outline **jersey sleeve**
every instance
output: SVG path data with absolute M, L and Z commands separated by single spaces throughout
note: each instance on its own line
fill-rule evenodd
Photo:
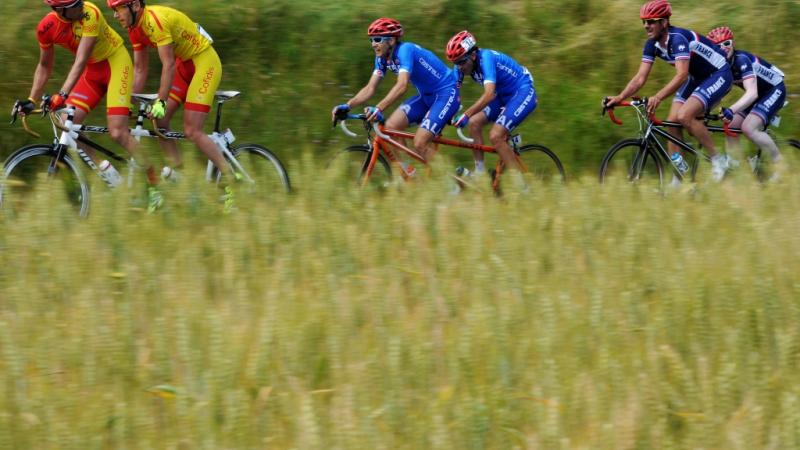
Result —
M 741 75 L 742 80 L 755 77 L 754 70 L 750 58 L 743 54 L 737 54 L 735 58 L 733 63 Z
M 378 77 L 382 77 L 385 75 L 386 71 L 386 65 L 384 61 L 380 57 L 376 57 L 375 60 L 374 69 L 373 74 L 380 76 Z
M 94 8 L 86 7 L 83 18 L 81 22 L 82 26 L 82 37 L 98 37 L 100 29 L 100 12 Z
M 685 36 L 678 34 L 671 34 L 669 46 L 670 46 L 670 52 L 673 56 L 676 61 L 681 60 L 690 60 L 690 48 L 689 43 Z
M 398 73 L 404 72 L 408 72 L 410 75 L 413 71 L 414 61 L 413 49 L 415 48 L 411 44 L 407 44 L 401 46 L 397 53 L 397 58 L 399 61 L 399 68 Z
M 644 44 L 642 60 L 643 62 L 652 63 L 654 62 L 656 54 L 656 50 L 655 43 L 652 39 L 648 39 Z
M 480 65 L 481 71 L 483 75 L 483 84 L 492 83 L 497 84 L 496 61 L 494 53 L 490 51 L 480 53 Z
M 51 13 L 47 15 L 41 20 L 36 29 L 37 40 L 41 49 L 49 48 L 54 45 L 53 31 L 57 26 L 57 22 Z
M 147 18 L 152 26 L 148 27 L 150 31 L 148 38 L 158 47 L 174 43 L 169 28 L 169 24 L 167 23 L 168 17 L 159 17 L 153 10 L 146 10 L 150 17 Z

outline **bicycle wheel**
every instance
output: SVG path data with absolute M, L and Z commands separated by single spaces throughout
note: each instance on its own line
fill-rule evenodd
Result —
M 0 206 L 5 214 L 12 217 L 19 215 L 30 203 L 38 190 L 46 187 L 48 191 L 48 197 L 69 202 L 81 216 L 87 216 L 89 212 L 89 201 L 90 197 L 89 184 L 75 161 L 67 154 L 57 163 L 55 173 L 48 175 L 48 168 L 56 154 L 53 146 L 31 145 L 20 149 L 8 157 L 4 165 L 0 185 Z
M 607 152 L 602 161 L 599 176 L 600 183 L 606 183 L 624 180 L 633 183 L 660 189 L 663 182 L 663 173 L 662 162 L 658 155 L 646 142 L 639 139 L 627 139 L 617 143 Z
M 248 195 L 265 198 L 280 192 L 291 192 L 291 186 L 288 174 L 277 156 L 265 147 L 257 144 L 248 143 L 229 148 L 236 161 L 228 161 L 234 168 L 238 172 L 244 176 L 244 181 L 240 184 Z M 215 168 L 212 179 L 219 182 L 222 174 Z
M 372 155 L 372 148 L 365 144 L 348 147 L 338 152 L 330 159 L 326 165 L 326 169 L 335 171 L 347 180 L 354 181 L 360 184 L 364 176 L 370 159 Z M 383 187 L 391 180 L 392 174 L 390 164 L 382 154 L 378 154 L 377 161 L 369 180 L 369 186 Z
M 566 182 L 566 178 L 562 163 L 556 155 L 550 150 L 544 146 L 536 144 L 522 146 L 518 151 L 519 157 L 525 165 L 529 174 L 532 174 L 535 179 L 543 183 L 549 183 L 557 181 L 562 183 Z

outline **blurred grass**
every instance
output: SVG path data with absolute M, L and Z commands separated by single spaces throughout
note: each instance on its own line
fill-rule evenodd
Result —
M 166 209 L 150 217 L 128 207 L 129 192 L 96 189 L 92 217 L 81 221 L 43 192 L 21 218 L 0 224 L 0 448 L 576 448 L 609 449 L 640 448 L 796 448 L 800 445 L 798 372 L 800 350 L 798 181 L 761 188 L 746 176 L 661 197 L 623 184 L 598 187 L 591 176 L 563 186 L 536 186 L 530 195 L 498 199 L 472 192 L 452 197 L 448 182 L 436 178 L 380 194 L 353 190 L 306 159 L 298 165 L 299 192 L 264 202 L 243 202 L 232 216 L 222 215 L 216 188 L 187 181 L 165 188 Z
M 90 218 L 79 220 L 44 189 L 20 219 L 0 222 L 0 448 L 71 449 L 104 448 L 274 448 L 785 449 L 800 448 L 800 352 L 798 180 L 791 175 L 780 185 L 762 188 L 745 176 L 662 197 L 626 185 L 597 187 L 594 172 L 605 149 L 632 129 L 613 127 L 596 115 L 599 97 L 619 90 L 637 68 L 643 39 L 637 18 L 639 2 L 448 1 L 389 3 L 358 0 L 341 5 L 279 0 L 237 3 L 175 2 L 214 35 L 225 65 L 225 86 L 246 94 L 225 116 L 240 139 L 261 142 L 276 150 L 290 170 L 297 193 L 261 202 L 242 199 L 238 213 L 222 216 L 218 190 L 191 176 L 165 189 L 166 209 L 150 217 L 129 206 L 136 191 L 95 189 Z M 469 26 L 485 46 L 507 51 L 534 70 L 542 108 L 522 129 L 527 139 L 553 147 L 565 161 L 571 181 L 568 186 L 536 186 L 531 195 L 500 200 L 473 192 L 450 197 L 448 182 L 438 177 L 381 194 L 358 190 L 321 170 L 322 155 L 351 143 L 328 129 L 329 108 L 366 81 L 372 57 L 363 35 L 366 24 L 379 14 L 397 16 L 408 28 L 408 39 L 440 51 L 450 34 Z M 675 1 L 675 23 L 703 31 L 724 22 L 734 27 L 740 47 L 762 54 L 787 72 L 792 93 L 798 54 L 788 38 L 800 15 L 798 2 L 748 1 L 716 6 Z M 0 30 L 0 55 L 6 63 L 0 82 L 8 104 L 27 93 L 37 54 L 32 29 L 47 8 L 18 0 L 0 4 L 8 25 Z M 31 140 L 5 124 L 0 127 L 0 156 Z M 798 115 L 790 104 L 780 133 L 792 136 Z M 668 79 L 672 70 L 662 62 L 652 83 Z M 64 74 L 71 58 L 58 51 L 59 73 Z M 443 155 L 438 162 L 441 174 L 455 163 Z M 467 102 L 478 95 L 473 85 L 463 92 Z

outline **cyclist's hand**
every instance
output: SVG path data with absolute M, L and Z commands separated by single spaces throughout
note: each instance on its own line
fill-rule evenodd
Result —
M 150 118 L 160 119 L 164 117 L 166 113 L 166 101 L 162 99 L 156 99 L 150 107 L 148 115 L 149 119 Z
M 43 104 L 47 110 L 52 111 L 56 111 L 62 108 L 65 104 L 68 95 L 64 91 L 52 95 L 43 97 Z
M 604 97 L 602 101 L 602 107 L 605 109 L 603 110 L 612 108 L 622 100 L 622 99 L 617 96 L 612 96 L 614 97 Z
M 732 109 L 724 107 L 722 107 L 720 111 L 724 122 L 729 123 L 732 121 L 735 115 Z
M 36 104 L 34 100 L 30 98 L 23 100 L 17 100 L 14 105 L 12 109 L 12 116 L 19 114 L 23 116 L 30 114 L 36 108 Z
M 366 115 L 366 120 L 370 122 L 376 121 L 380 123 L 384 122 L 384 117 L 383 117 L 381 109 L 375 106 L 372 106 L 365 108 L 364 112 Z
M 466 126 L 468 124 L 469 120 L 469 116 L 468 116 L 464 113 L 463 113 L 453 117 L 450 124 L 458 128 L 462 128 Z
M 347 113 L 351 110 L 350 106 L 347 104 L 341 104 L 334 107 L 332 111 L 332 120 L 335 121 L 338 119 L 341 120 L 345 118 Z
M 648 115 L 654 115 L 657 108 L 660 104 L 662 100 L 659 96 L 653 96 L 647 99 L 647 111 Z

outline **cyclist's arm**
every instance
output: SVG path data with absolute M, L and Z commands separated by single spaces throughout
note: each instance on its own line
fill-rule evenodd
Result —
M 166 101 L 169 97 L 169 92 L 171 88 L 176 69 L 176 58 L 174 54 L 174 44 L 170 43 L 158 47 L 158 52 L 162 65 L 161 81 L 158 93 L 159 98 Z
M 144 89 L 146 83 L 149 65 L 149 54 L 146 48 L 142 50 L 134 51 L 134 72 L 133 93 L 139 94 L 144 93 Z
M 609 99 L 607 105 L 612 106 L 637 93 L 639 90 L 646 82 L 653 65 L 653 61 L 642 61 L 636 75 L 632 78 L 624 89 L 616 96 Z
M 30 93 L 29 98 L 36 100 L 40 99 L 43 93 L 44 87 L 49 78 L 52 73 L 54 65 L 54 47 L 51 46 L 47 48 L 40 48 L 40 56 L 39 61 L 35 70 L 32 87 Z
M 396 83 L 389 92 L 376 106 L 382 111 L 386 110 L 390 106 L 395 103 L 398 99 L 404 95 L 408 87 L 411 74 L 408 72 L 403 71 L 398 74 L 398 78 Z
M 754 77 L 743 80 L 743 85 L 745 92 L 740 99 L 733 104 L 730 108 L 733 112 L 735 114 L 749 107 L 758 97 L 757 79 Z
M 659 102 L 672 95 L 685 83 L 689 76 L 689 67 L 690 63 L 689 59 L 680 59 L 675 61 L 676 75 L 653 97 L 657 98 Z
M 466 117 L 471 117 L 480 112 L 493 100 L 496 94 L 496 84 L 492 82 L 488 82 L 484 84 L 484 92 L 474 104 L 465 111 Z
M 76 54 L 75 60 L 65 81 L 62 86 L 61 91 L 69 94 L 74 87 L 85 68 L 88 63 L 91 53 L 98 38 L 94 36 L 84 36 L 80 41 Z
M 378 85 L 383 77 L 375 73 L 373 73 L 367 85 L 362 88 L 356 95 L 345 103 L 352 108 L 359 105 L 363 104 L 371 98 L 374 94 L 376 90 Z

